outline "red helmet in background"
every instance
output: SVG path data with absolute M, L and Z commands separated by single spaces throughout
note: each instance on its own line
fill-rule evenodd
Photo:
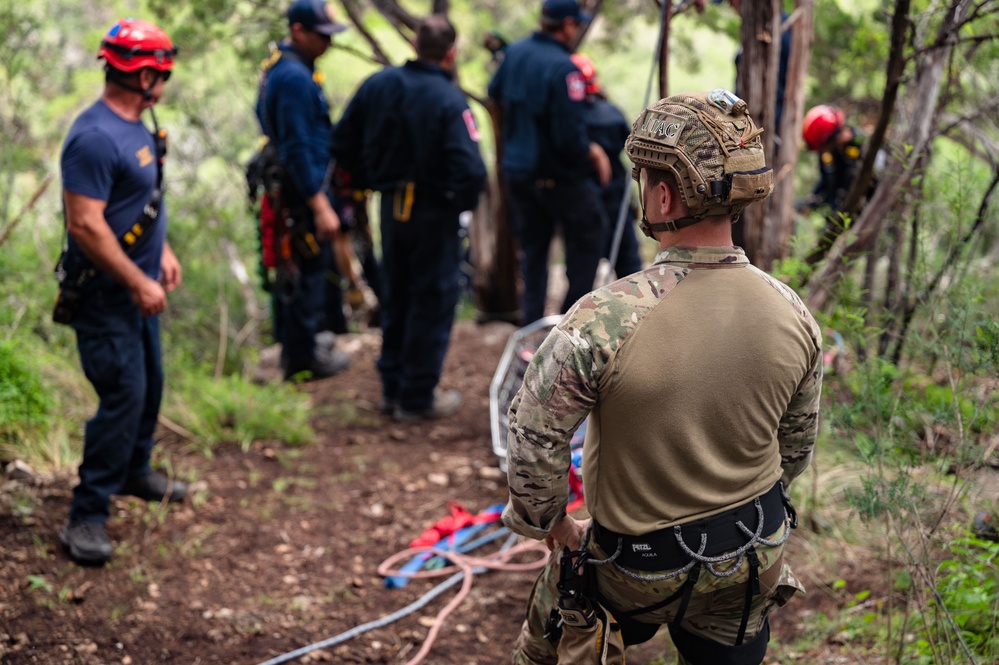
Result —
M 593 62 L 587 55 L 580 53 L 573 53 L 570 58 L 580 71 L 586 85 L 586 94 L 598 94 L 601 90 L 601 86 L 597 78 L 596 68 Z
M 116 22 L 103 38 L 97 57 L 105 60 L 108 65 L 123 72 L 134 72 L 146 67 L 165 72 L 172 70 L 177 50 L 166 33 L 154 24 L 141 20 L 130 18 L 124 18 Z
M 826 144 L 837 131 L 844 126 L 845 118 L 843 111 L 837 107 L 828 105 L 818 105 L 809 110 L 804 116 L 802 134 L 804 140 L 809 150 L 816 151 Z

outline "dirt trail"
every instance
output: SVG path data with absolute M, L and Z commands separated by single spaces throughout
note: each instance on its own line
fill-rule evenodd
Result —
M 69 561 L 56 539 L 70 502 L 71 474 L 27 481 L 7 480 L 0 491 L 0 664 L 65 663 L 142 665 L 150 663 L 253 665 L 392 613 L 425 594 L 435 582 L 415 580 L 402 589 L 386 589 L 375 567 L 447 512 L 447 501 L 458 501 L 474 513 L 506 499 L 506 486 L 490 444 L 488 385 L 513 326 L 460 322 L 455 328 L 442 386 L 461 389 L 466 402 L 457 416 L 431 424 L 399 425 L 378 413 L 379 383 L 374 367 L 379 341 L 374 334 L 343 339 L 354 358 L 354 366 L 342 375 L 305 386 L 315 400 L 314 422 L 320 438 L 314 446 L 290 447 L 279 441 L 258 441 L 245 452 L 233 443 L 220 446 L 212 459 L 188 453 L 176 436 L 164 431 L 158 453 L 195 486 L 193 501 L 169 508 L 116 498 L 108 530 L 117 552 L 105 568 L 80 568 Z M 477 577 L 470 596 L 448 622 L 425 662 L 429 665 L 488 665 L 508 663 L 535 573 L 491 573 Z M 430 619 L 453 596 L 451 590 L 416 614 L 295 662 L 402 663 L 415 654 L 426 635 Z M 822 557 L 801 531 L 792 539 L 792 561 L 812 592 L 774 621 L 774 640 L 785 652 L 809 612 L 834 612 L 845 596 L 826 590 L 831 581 L 811 565 Z M 879 574 L 866 560 L 847 561 L 837 575 L 867 589 Z M 668 648 L 665 630 L 650 643 L 629 651 L 629 664 L 653 663 Z M 797 654 L 810 662 L 822 662 L 817 653 Z

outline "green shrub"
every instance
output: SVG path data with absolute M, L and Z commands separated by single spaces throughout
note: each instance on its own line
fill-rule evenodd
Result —
M 50 420 L 50 407 L 51 397 L 27 359 L 29 355 L 17 343 L 9 341 L 0 341 L 0 453 L 4 456 L 10 453 L 14 446 L 30 436 L 35 436 L 47 430 Z
M 193 368 L 188 368 L 182 373 L 178 373 L 176 381 L 172 381 L 165 395 L 164 414 L 198 438 L 192 444 L 203 453 L 210 455 L 212 446 L 218 442 L 237 441 L 245 451 L 256 440 L 282 440 L 290 444 L 304 444 L 314 442 L 315 434 L 309 423 L 311 397 L 286 384 L 258 386 L 237 375 L 215 379 L 200 374 Z

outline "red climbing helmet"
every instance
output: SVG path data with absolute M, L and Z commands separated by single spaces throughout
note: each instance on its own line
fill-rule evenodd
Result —
M 817 151 L 844 125 L 845 119 L 843 111 L 837 107 L 828 105 L 818 105 L 809 110 L 804 117 L 802 132 L 803 138 L 809 150 Z
M 587 55 L 580 53 L 573 53 L 571 56 L 572 61 L 580 71 L 586 85 L 586 94 L 598 94 L 601 90 L 601 86 L 597 78 L 596 68 L 593 62 Z
M 104 59 L 108 65 L 120 71 L 133 72 L 148 67 L 164 72 L 172 70 L 177 50 L 165 32 L 155 25 L 146 21 L 130 18 L 122 18 L 111 27 L 102 40 L 97 56 Z

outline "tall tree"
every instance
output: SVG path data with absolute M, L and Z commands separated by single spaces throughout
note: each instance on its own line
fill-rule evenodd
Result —
M 888 64 L 889 74 L 878 127 L 887 127 L 890 118 L 896 116 L 897 149 L 886 151 L 887 165 L 873 195 L 863 208 L 855 222 L 846 231 L 827 262 L 816 271 L 810 282 L 809 305 L 815 309 L 823 309 L 855 260 L 869 255 L 876 240 L 890 219 L 911 216 L 914 198 L 906 196 L 932 157 L 933 141 L 945 129 L 940 126 L 941 113 L 947 104 L 962 106 L 963 97 L 959 88 L 960 76 L 947 76 L 948 67 L 954 67 L 955 49 L 960 45 L 966 46 L 962 57 L 970 58 L 981 44 L 997 39 L 995 21 L 999 7 L 987 0 L 952 0 L 944 7 L 918 15 L 910 14 L 910 0 L 896 0 L 893 9 L 892 32 L 893 55 Z M 911 79 L 900 88 L 899 81 L 903 70 L 898 65 L 894 50 L 907 49 L 905 58 L 912 71 Z M 872 142 L 868 149 L 867 160 L 872 160 L 879 145 Z M 894 97 L 897 90 L 899 113 L 895 113 Z M 869 169 L 866 161 L 860 177 Z

